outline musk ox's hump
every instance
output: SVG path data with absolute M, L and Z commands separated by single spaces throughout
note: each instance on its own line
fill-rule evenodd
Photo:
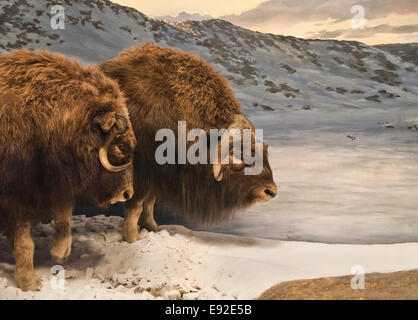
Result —
M 56 79 L 62 76 L 71 77 L 84 76 L 84 77 L 88 75 L 87 68 L 83 68 L 79 62 L 67 58 L 63 55 L 46 51 L 15 50 L 6 54 L 0 55 L 0 68 L 5 71 L 4 77 L 18 76 L 20 74 L 24 75 L 26 81 L 43 72 L 49 73 L 54 70 Z
M 219 74 L 212 65 L 201 58 L 192 54 L 175 49 L 157 46 L 153 44 L 146 44 L 126 51 L 112 61 L 104 63 L 102 67 L 106 74 L 119 80 L 121 86 L 132 106 L 137 106 L 139 101 L 145 110 L 154 109 L 158 106 L 177 120 L 187 120 L 194 125 L 200 124 L 200 128 L 217 127 L 228 124 L 237 113 L 241 113 L 241 105 L 236 99 L 226 80 Z M 170 109 L 174 110 L 173 114 Z
M 171 85 L 175 85 L 179 81 L 183 85 L 187 85 L 195 90 L 199 89 L 204 90 L 210 88 L 217 89 L 219 93 L 223 91 L 226 93 L 232 94 L 232 92 L 226 92 L 230 88 L 225 80 L 210 63 L 200 57 L 190 53 L 167 47 L 161 47 L 148 43 L 124 52 L 119 56 L 134 69 L 148 71 L 141 75 L 146 78 L 156 78 L 160 76 L 168 81 L 172 81 Z M 214 83 L 207 83 L 207 81 L 214 81 Z
M 78 61 L 67 58 L 63 55 L 46 51 L 15 50 L 7 54 L 0 55 L 0 72 L 2 75 L 0 79 L 0 91 L 4 91 L 12 87 L 17 90 L 22 89 L 22 97 L 28 92 L 27 88 L 39 91 L 38 97 L 48 95 L 50 99 L 62 97 L 70 97 L 74 98 L 84 95 L 92 95 L 97 96 L 104 93 L 109 93 L 116 97 L 120 95 L 119 89 L 116 84 L 101 73 L 96 66 L 90 66 L 84 67 Z

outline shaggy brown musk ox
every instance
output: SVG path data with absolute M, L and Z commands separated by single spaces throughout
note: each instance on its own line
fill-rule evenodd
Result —
M 122 231 L 124 240 L 131 242 L 138 240 L 138 220 L 141 227 L 156 231 L 158 227 L 153 217 L 154 204 L 156 200 L 160 204 L 184 215 L 187 219 L 205 224 L 217 222 L 227 218 L 238 209 L 245 208 L 258 201 L 266 201 L 274 197 L 277 191 L 267 157 L 267 148 L 263 143 L 263 171 L 257 175 L 244 175 L 244 165 L 230 165 L 218 166 L 210 164 L 158 165 L 155 159 L 155 150 L 161 142 L 155 142 L 156 132 L 163 127 L 177 132 L 178 121 L 186 121 L 188 130 L 198 127 L 206 132 L 213 128 L 230 130 L 231 128 L 250 129 L 254 132 L 254 126 L 242 113 L 240 105 L 224 78 L 217 73 L 211 64 L 194 55 L 169 48 L 160 47 L 152 44 L 146 44 L 123 52 L 113 60 L 101 64 L 101 70 L 109 77 L 116 80 L 125 96 L 132 123 L 137 139 L 141 141 L 141 153 L 137 147 L 134 157 L 134 178 L 135 196 L 124 205 L 125 219 Z
M 118 201 L 126 201 L 132 197 L 133 189 L 131 160 L 136 142 L 124 100 L 115 81 L 108 78 L 96 67 L 85 67 L 60 55 L 43 51 L 37 52 L 20 50 L 0 56 L 0 225 L 9 239 L 16 262 L 15 277 L 17 284 L 22 290 L 35 290 L 40 288 L 40 281 L 34 271 L 33 261 L 34 245 L 31 235 L 31 227 L 40 220 L 54 219 L 56 229 L 51 254 L 60 264 L 70 255 L 71 245 L 70 222 L 75 199 L 88 198 L 98 206 L 106 206 Z

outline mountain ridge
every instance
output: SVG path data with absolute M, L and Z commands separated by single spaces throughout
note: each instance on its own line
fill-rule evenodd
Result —
M 11 4 L 7 1 L 0 0 L 0 35 L 0 52 L 6 52 L 17 48 L 44 49 L 60 52 L 90 64 L 99 63 L 114 57 L 123 50 L 147 42 L 153 42 L 159 45 L 173 47 L 196 54 L 213 63 L 220 73 L 228 79 L 245 108 L 250 112 L 284 110 L 308 110 L 318 106 L 331 108 L 340 107 L 357 107 L 395 103 L 408 104 L 414 103 L 417 93 L 417 66 L 395 54 L 359 42 L 315 39 L 305 39 L 252 31 L 218 19 L 182 22 L 154 20 L 134 9 L 105 0 L 86 0 L 64 1 L 46 0 L 41 3 L 33 0 L 18 0 Z M 51 7 L 61 4 L 65 10 L 65 30 L 53 30 L 50 25 Z
M 212 16 L 208 15 L 202 15 L 198 13 L 193 13 L 191 14 L 183 11 L 179 13 L 176 17 L 174 17 L 167 15 L 155 17 L 154 19 L 159 20 L 169 20 L 179 22 L 192 21 L 196 21 L 209 20 L 214 19 Z

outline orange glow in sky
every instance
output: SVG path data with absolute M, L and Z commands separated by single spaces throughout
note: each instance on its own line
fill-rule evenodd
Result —
M 352 30 L 350 26 L 350 14 L 348 11 L 348 19 L 343 21 L 336 22 L 330 18 L 324 20 L 320 18 L 316 21 L 312 21 L 312 15 L 309 21 L 304 21 L 302 17 L 292 19 L 290 11 L 286 17 L 289 20 L 281 19 L 259 19 L 253 22 L 251 21 L 236 23 L 242 27 L 257 31 L 285 35 L 290 35 L 303 38 L 319 38 L 319 34 L 325 34 L 322 38 L 327 38 L 341 40 L 354 40 L 370 44 L 418 42 L 418 12 L 415 8 L 411 13 L 401 15 L 395 13 L 381 18 L 377 17 L 366 21 L 366 28 L 369 32 Z M 112 0 L 115 2 L 127 6 L 132 7 L 152 18 L 167 15 L 175 17 L 182 11 L 189 13 L 198 13 L 202 15 L 209 15 L 215 18 L 233 14 L 238 15 L 242 13 L 255 8 L 267 0 L 209 0 L 205 1 L 187 0 L 173 0 L 169 1 L 151 0 Z M 394 28 L 403 26 L 416 26 L 413 30 L 407 33 L 403 32 L 390 31 Z M 383 30 L 379 29 L 383 25 L 391 30 Z M 379 32 L 370 32 L 374 28 L 378 28 Z M 344 30 L 338 34 L 338 30 Z M 396 4 L 395 0 L 392 5 Z
M 166 15 L 177 16 L 177 14 L 183 11 L 189 13 L 198 13 L 202 15 L 210 15 L 214 17 L 217 17 L 230 14 L 239 14 L 243 12 L 254 8 L 259 4 L 266 0 L 212 0 L 208 1 L 186 0 L 171 0 L 166 1 L 150 0 L 113 0 L 113 2 L 132 7 L 145 14 L 151 17 L 162 16 Z

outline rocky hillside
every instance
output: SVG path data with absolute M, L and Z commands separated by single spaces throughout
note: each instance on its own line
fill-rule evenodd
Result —
M 227 77 L 248 112 L 283 110 L 310 110 L 316 108 L 356 108 L 373 105 L 416 104 L 418 91 L 417 68 L 411 59 L 407 59 L 386 47 L 371 47 L 358 42 L 323 40 L 308 40 L 250 31 L 222 20 L 167 22 L 152 19 L 133 9 L 121 6 L 106 0 L 18 0 L 14 1 L 0 0 L 0 51 L 4 53 L 16 48 L 45 49 L 56 51 L 81 59 L 87 63 L 97 63 L 114 57 L 123 49 L 149 41 L 162 45 L 179 48 L 199 55 L 215 64 L 220 73 Z M 51 9 L 54 5 L 62 5 L 65 9 L 65 30 L 55 30 L 50 27 Z
M 382 50 L 387 51 L 393 54 L 394 55 L 401 57 L 403 61 L 410 62 L 418 66 L 418 43 L 403 43 L 401 44 L 390 44 L 376 45 L 375 47 Z

